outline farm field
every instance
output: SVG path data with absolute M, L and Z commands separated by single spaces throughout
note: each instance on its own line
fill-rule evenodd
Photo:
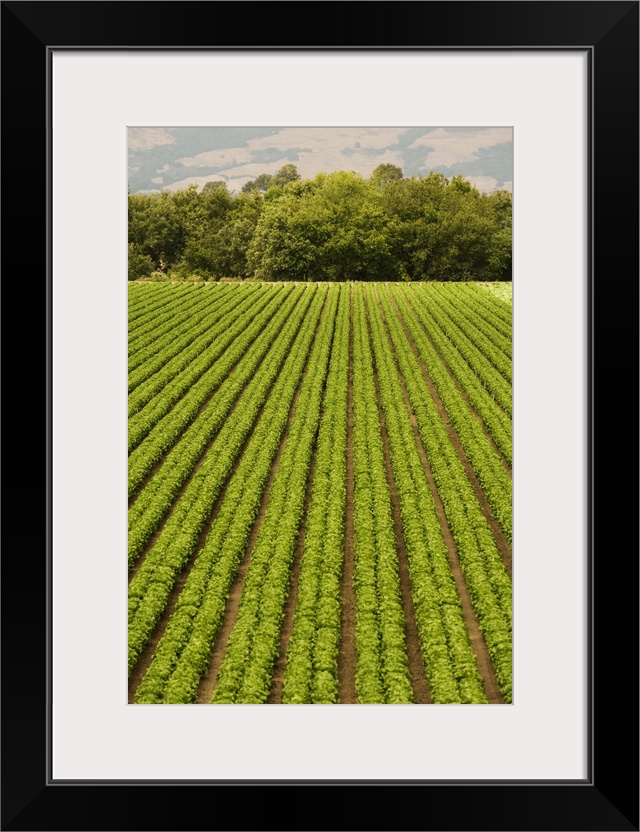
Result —
M 488 283 L 481 284 L 484 288 L 496 296 L 509 304 L 512 303 L 512 282 L 490 282 Z
M 349 703 L 496 704 L 512 703 L 512 319 L 510 290 L 472 283 L 130 283 L 129 288 L 128 381 L 128 662 L 130 703 L 259 704 Z

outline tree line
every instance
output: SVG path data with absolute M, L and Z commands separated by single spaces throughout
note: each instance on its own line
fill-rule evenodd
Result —
M 224 278 L 303 281 L 390 280 L 511 281 L 512 195 L 503 189 L 484 195 L 461 176 L 448 177 L 434 172 L 424 177 L 404 177 L 401 168 L 388 164 L 379 165 L 367 179 L 351 171 L 339 171 L 302 181 L 294 164 L 287 164 L 274 175 L 264 174 L 245 184 L 239 194 L 231 194 L 223 181 L 209 182 L 199 191 L 196 184 L 179 191 L 128 195 L 129 281 L 141 278 L 211 280 Z

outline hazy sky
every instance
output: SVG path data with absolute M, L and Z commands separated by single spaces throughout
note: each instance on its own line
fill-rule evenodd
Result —
M 405 176 L 425 176 L 432 170 L 450 177 L 461 173 L 480 190 L 489 193 L 498 188 L 512 189 L 513 147 L 511 127 L 483 127 L 255 127 L 130 127 L 128 133 L 129 186 L 132 193 L 182 189 L 195 182 L 201 187 L 208 181 L 225 180 L 230 191 L 239 191 L 243 184 L 263 173 L 274 173 L 286 163 L 294 163 L 303 179 L 312 178 L 318 173 L 339 170 L 352 170 L 366 177 L 381 163 L 391 163 L 401 168 Z

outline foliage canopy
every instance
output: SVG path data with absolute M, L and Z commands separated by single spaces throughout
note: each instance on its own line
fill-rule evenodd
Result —
M 391 164 L 380 164 L 367 179 L 351 171 L 338 171 L 303 181 L 294 164 L 287 164 L 274 174 L 263 174 L 245 185 L 237 196 L 230 193 L 223 181 L 207 183 L 200 192 L 196 185 L 171 193 L 129 194 L 129 280 L 155 274 L 160 278 L 197 279 L 237 278 L 241 279 L 322 281 L 369 280 L 396 280 L 496 281 L 511 280 L 512 201 L 510 192 L 499 190 L 489 195 L 481 193 L 460 175 L 449 179 L 436 172 L 424 177 L 404 178 L 401 169 Z

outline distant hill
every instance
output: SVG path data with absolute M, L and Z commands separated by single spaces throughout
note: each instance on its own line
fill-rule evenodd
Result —
M 513 152 L 512 129 L 508 127 L 316 127 L 130 127 L 128 139 L 129 188 L 132 193 L 182 189 L 193 183 L 203 186 L 207 181 L 225 181 L 230 191 L 237 192 L 248 181 L 263 173 L 273 174 L 285 164 L 293 162 L 303 178 L 313 178 L 317 173 L 348 169 L 367 177 L 381 163 L 391 163 L 401 168 L 405 176 L 425 176 L 432 170 L 448 176 L 462 175 L 483 192 L 490 193 L 497 189 L 512 190 Z

